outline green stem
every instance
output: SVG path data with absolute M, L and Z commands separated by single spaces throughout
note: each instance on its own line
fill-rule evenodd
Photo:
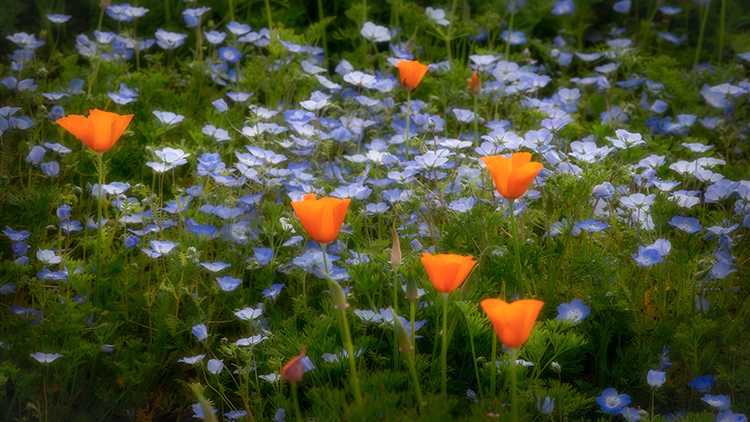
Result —
M 492 337 L 491 358 L 491 378 L 490 397 L 494 399 L 496 392 L 496 380 L 497 366 L 496 362 L 497 356 L 497 343 L 498 337 L 495 333 Z
M 98 230 L 97 237 L 97 261 L 96 270 L 97 278 L 100 282 L 102 273 L 101 264 L 102 247 L 101 249 L 102 237 L 102 196 L 103 174 L 103 152 L 97 152 L 98 174 L 98 185 L 97 208 L 97 226 Z
M 409 365 L 410 373 L 412 378 L 413 384 L 417 398 L 420 414 L 424 415 L 424 407 L 422 395 L 417 374 L 415 367 L 414 359 L 414 355 L 409 351 L 407 361 Z
M 693 65 L 696 66 L 698 63 L 700 57 L 700 53 L 702 48 L 703 40 L 705 29 L 709 12 L 710 2 L 704 9 L 699 34 L 698 42 L 697 46 Z
M 350 370 L 350 384 L 358 406 L 362 406 L 362 399 L 357 370 L 353 344 L 345 308 L 339 309 L 341 321 L 341 326 L 342 336 L 344 340 L 344 347 L 347 352 Z M 327 243 L 320 243 L 323 250 L 323 256 L 325 272 L 331 294 L 334 295 L 333 283 L 334 283 L 329 274 L 326 249 Z
M 515 199 L 511 198 L 512 199 L 508 199 L 510 210 L 510 216 L 512 232 L 511 235 L 512 235 L 515 251 L 515 259 L 517 286 L 520 300 L 524 298 L 524 288 L 519 244 L 518 239 L 518 231 L 516 225 L 514 209 L 514 205 Z
M 272 24 L 272 19 L 270 6 L 270 2 L 269 0 L 265 0 L 265 3 L 267 15 L 268 25 L 268 29 L 271 30 L 273 25 Z
M 721 66 L 723 57 L 724 42 L 725 38 L 726 10 L 726 0 L 721 0 L 721 10 L 719 34 L 718 62 L 718 65 Z
M 515 362 L 517 358 L 518 354 L 518 348 L 511 348 L 510 358 L 511 360 L 509 364 L 511 380 L 511 416 L 513 422 L 518 422 L 518 411 L 517 388 L 517 366 Z
M 398 278 L 398 272 L 394 268 L 393 294 L 393 310 L 396 315 L 398 315 L 398 291 L 399 287 Z M 394 359 L 395 363 L 396 371 L 399 371 L 399 355 L 398 330 L 394 329 Z
M 410 96 L 411 90 L 407 90 L 407 105 L 406 128 L 406 136 L 405 143 L 406 147 L 405 154 L 405 161 L 408 162 L 409 160 L 410 138 L 409 139 L 410 119 L 410 107 L 411 99 L 410 101 L 411 95 Z
M 415 335 L 415 330 L 414 326 L 415 322 L 416 301 L 412 300 L 410 304 L 410 314 L 411 322 L 410 331 L 411 343 L 414 347 L 410 353 L 414 357 L 416 352 Z
M 322 46 L 324 50 L 324 55 L 327 56 L 327 38 L 326 34 L 327 32 L 324 27 L 322 34 Z M 324 15 L 323 6 L 322 0 L 318 0 L 317 3 L 318 4 L 319 22 L 323 20 L 324 19 Z
M 651 416 L 652 421 L 655 415 L 654 412 L 654 401 L 655 389 L 652 388 L 651 403 L 651 412 L 650 414 Z
M 295 382 L 291 382 L 291 386 L 293 399 L 295 408 L 295 414 L 297 422 L 302 422 L 301 412 L 300 409 L 297 391 L 297 383 Z
M 443 320 L 442 343 L 441 350 L 442 374 L 441 383 L 441 393 L 446 396 L 447 390 L 447 325 L 448 303 L 448 293 L 442 293 L 444 305 Z
M 478 123 L 478 94 L 474 94 L 474 133 L 475 147 L 479 147 Z
M 230 20 L 233 21 L 235 20 L 234 13 L 234 9 L 233 0 L 229 0 L 229 8 Z
M 514 22 L 514 18 L 515 14 L 514 12 L 515 6 L 515 0 L 511 0 L 510 5 L 510 18 L 508 30 L 508 38 L 506 42 L 505 49 L 505 59 L 507 60 L 509 56 L 510 52 L 510 44 Z

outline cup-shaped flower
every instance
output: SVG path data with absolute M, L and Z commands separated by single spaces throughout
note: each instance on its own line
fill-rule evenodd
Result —
M 473 260 L 473 256 L 464 256 L 452 254 L 446 254 L 432 255 L 428 253 L 424 253 L 421 260 L 426 269 L 432 283 L 436 290 L 442 293 L 450 293 L 461 285 L 477 262 Z
M 658 388 L 662 386 L 666 381 L 666 373 L 662 371 L 653 370 L 649 370 L 647 377 L 647 381 L 650 386 L 654 388 Z
M 95 109 L 90 111 L 90 115 L 86 117 L 79 115 L 70 115 L 55 121 L 93 150 L 100 153 L 104 152 L 111 148 L 118 140 L 125 130 L 133 117 L 133 114 L 127 115 L 122 115 Z
M 401 84 L 404 89 L 409 90 L 415 89 L 418 86 L 422 79 L 429 69 L 429 67 L 417 61 L 409 61 L 403 60 L 397 63 L 399 70 Z
M 502 300 L 493 298 L 484 300 L 480 303 L 485 312 L 488 316 L 501 342 L 507 346 L 513 348 L 518 348 L 528 339 L 534 324 L 545 302 L 533 299 L 524 299 L 509 303 Z
M 305 349 L 303 348 L 300 354 L 291 359 L 283 368 L 281 372 L 281 378 L 289 382 L 296 383 L 301 381 L 303 376 L 304 371 L 303 364 L 303 360 L 305 356 Z
M 325 198 L 318 200 L 314 194 L 306 194 L 303 201 L 292 202 L 292 206 L 304 228 L 311 238 L 320 243 L 327 243 L 335 240 L 341 229 L 351 199 Z
M 479 81 L 478 72 L 474 72 L 471 76 L 470 83 L 470 89 L 473 94 L 477 95 L 481 93 L 482 87 L 481 81 Z
M 534 179 L 544 166 L 538 162 L 531 162 L 532 153 L 520 152 L 512 155 L 510 159 L 503 157 L 499 155 L 482 157 L 482 160 L 489 170 L 499 194 L 508 199 L 516 199 L 523 195 L 529 188 Z

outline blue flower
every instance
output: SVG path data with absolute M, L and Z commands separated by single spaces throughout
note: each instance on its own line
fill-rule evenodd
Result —
M 59 358 L 64 356 L 61 354 L 56 353 L 52 354 L 47 354 L 40 352 L 36 352 L 38 353 L 30 354 L 30 356 L 41 363 L 50 363 Z
M 26 239 L 30 236 L 30 232 L 26 230 L 16 231 L 7 226 L 4 231 L 3 229 L 3 233 L 7 236 L 11 242 L 20 242 Z
M 664 371 L 670 368 L 671 368 L 672 364 L 671 359 L 668 355 L 669 351 L 669 346 L 664 345 L 663 348 L 662 353 L 660 357 L 660 361 L 658 369 L 662 371 Z
M 66 221 L 70 218 L 71 210 L 71 209 L 69 205 L 62 205 L 56 210 L 56 214 L 60 220 Z
M 709 392 L 714 385 L 715 379 L 713 375 L 708 375 L 700 377 L 695 377 L 693 381 L 689 382 L 687 385 L 692 387 L 698 391 L 704 393 Z
M 37 145 L 33 147 L 29 154 L 26 158 L 26 162 L 33 165 L 38 165 L 42 160 L 47 150 L 42 147 Z
M 582 303 L 581 299 L 574 299 L 569 303 L 560 304 L 557 308 L 558 312 L 557 320 L 567 320 L 575 324 L 585 319 L 590 312 L 590 308 Z
M 233 46 L 229 46 L 225 47 L 218 48 L 220 58 L 230 63 L 234 63 L 238 61 L 242 57 L 242 53 Z
M 575 227 L 581 230 L 591 233 L 599 232 L 604 230 L 610 227 L 610 225 L 605 223 L 600 222 L 592 219 L 588 219 L 588 220 L 581 222 L 575 223 Z
M 509 37 L 508 30 L 504 30 L 499 37 L 503 40 L 510 43 L 510 45 L 524 45 L 527 41 L 525 34 L 521 31 L 513 31 L 510 35 L 510 40 Z
M 191 332 L 200 342 L 208 338 L 207 328 L 205 324 L 198 324 L 200 325 L 193 326 Z
M 222 99 L 218 99 L 214 101 L 213 100 L 212 104 L 219 113 L 224 113 L 227 111 L 228 107 L 227 103 Z
M 236 289 L 240 285 L 242 284 L 242 280 L 234 278 L 227 276 L 220 278 L 216 278 L 217 283 L 218 282 L 221 289 L 226 292 L 230 292 Z
M 270 262 L 274 255 L 274 251 L 272 249 L 263 247 L 264 248 L 254 248 L 255 256 L 256 261 L 261 265 L 266 265 Z
M 136 246 L 139 241 L 139 238 L 133 235 L 130 235 L 130 236 L 126 238 L 124 242 L 124 246 L 128 249 L 131 249 Z
M 540 413 L 544 415 L 548 415 L 554 411 L 554 400 L 556 399 L 552 398 L 552 399 L 548 396 L 549 397 L 545 397 L 545 399 L 543 403 L 542 404 L 541 398 L 538 398 L 537 407 Z
M 255 309 L 247 306 L 244 310 L 238 311 L 234 313 L 237 317 L 245 321 L 251 321 L 258 317 L 262 314 L 263 310 L 262 308 Z
M 83 230 L 83 226 L 82 228 L 80 221 L 64 221 L 62 222 L 58 222 L 57 225 L 62 229 L 64 233 L 69 234 L 67 233 L 75 232 Z
M 624 417 L 626 421 L 631 422 L 635 422 L 640 420 L 641 418 L 639 411 L 637 409 L 630 407 L 623 407 L 619 413 Z
M 65 23 L 69 20 L 70 20 L 72 16 L 71 15 L 57 14 L 47 14 L 46 16 L 49 21 L 55 24 L 60 24 Z
M 730 410 L 727 410 L 716 415 L 716 422 L 746 422 L 748 421 L 747 417 L 743 414 L 736 414 Z
M 247 411 L 241 410 L 234 410 L 224 414 L 223 416 L 231 420 L 237 420 L 245 418 L 248 414 Z
M 664 261 L 656 248 L 639 246 L 639 252 L 631 256 L 637 263 L 638 267 L 650 267 L 651 265 Z
M 614 388 L 610 387 L 603 391 L 601 396 L 597 397 L 596 401 L 601 407 L 602 411 L 615 415 L 619 413 L 624 406 L 628 405 L 631 401 L 630 396 L 623 394 L 619 394 Z
M 52 178 L 56 177 L 59 173 L 60 169 L 60 165 L 55 160 L 50 162 L 42 163 L 40 167 L 46 177 Z
M 11 312 L 24 318 L 28 321 L 30 321 L 28 325 L 33 326 L 37 325 L 41 322 L 42 316 L 42 312 L 34 308 L 24 308 L 18 305 L 13 306 L 8 308 Z
M 701 400 L 707 403 L 711 406 L 722 412 L 728 410 L 731 406 L 731 398 L 727 395 L 722 395 L 714 396 L 706 394 Z
M 204 358 L 205 358 L 205 354 L 195 356 L 182 358 L 177 361 L 179 364 L 179 362 L 187 364 L 194 365 L 200 361 Z
M 231 266 L 231 264 L 228 264 L 220 262 L 216 262 L 212 263 L 201 263 L 200 265 L 212 272 L 218 272 L 223 270 Z
M 662 371 L 650 370 L 647 375 L 647 381 L 650 386 L 654 388 L 658 388 L 662 386 L 666 381 L 666 373 Z
M 267 289 L 262 292 L 264 298 L 268 299 L 271 301 L 275 301 L 278 296 L 281 292 L 282 288 L 286 285 L 284 284 L 273 284 Z
M 185 39 L 187 38 L 187 34 L 174 33 L 165 31 L 162 29 L 158 29 L 155 34 L 156 44 L 161 48 L 165 50 L 172 50 L 184 44 Z
M 603 183 L 595 186 L 592 191 L 592 196 L 597 199 L 608 199 L 612 197 L 615 193 L 615 189 L 613 185 L 607 181 Z
M 623 0 L 616 2 L 613 6 L 613 10 L 619 13 L 625 14 L 629 12 L 631 7 L 631 0 Z
M 223 360 L 211 359 L 207 364 L 207 370 L 211 373 L 216 375 L 222 372 L 224 366 L 223 364 Z
M 56 106 L 53 106 L 48 115 L 49 117 L 52 121 L 56 121 L 66 116 L 63 108 L 58 105 L 54 105 Z
M 573 0 L 559 0 L 554 6 L 551 12 L 554 15 L 564 15 L 572 13 L 574 9 L 574 4 Z

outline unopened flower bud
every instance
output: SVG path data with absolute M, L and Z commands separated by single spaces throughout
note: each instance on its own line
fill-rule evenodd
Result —
M 393 316 L 394 322 L 394 329 L 397 330 L 399 346 L 399 351 L 403 352 L 407 352 L 411 351 L 414 347 L 411 343 L 410 335 L 401 320 L 392 308 L 389 308 Z
M 400 243 L 395 228 L 392 229 L 393 235 L 393 243 L 391 253 L 391 257 L 389 263 L 393 266 L 394 271 L 398 271 L 398 269 L 402 264 L 402 255 L 400 247 Z
M 290 360 L 283 368 L 281 372 L 281 378 L 289 382 L 296 383 L 302 380 L 304 371 L 302 361 L 304 359 L 306 350 L 303 346 L 301 353 Z
M 336 280 L 331 280 L 333 300 L 334 304 L 334 309 L 342 311 L 350 306 L 348 302 L 341 286 Z
M 559 364 L 559 363 L 553 361 L 550 365 L 555 372 L 560 373 L 561 371 L 561 367 Z
M 418 289 L 416 281 L 413 277 L 409 277 L 407 281 L 406 288 L 406 293 L 405 298 L 411 301 L 416 301 L 419 297 Z

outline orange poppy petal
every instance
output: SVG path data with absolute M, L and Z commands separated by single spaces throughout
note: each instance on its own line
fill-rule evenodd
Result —
M 111 132 L 112 139 L 110 145 L 110 147 L 114 145 L 119 139 L 127 128 L 131 121 L 134 116 L 133 113 L 129 115 L 121 115 L 117 116 L 112 126 L 112 134 Z
M 59 124 L 74 136 L 91 148 L 93 144 L 94 130 L 93 123 L 86 117 L 79 115 L 71 115 L 62 118 L 55 121 Z
M 490 172 L 498 192 L 507 198 L 508 190 L 508 179 L 511 174 L 512 170 L 511 160 L 501 156 L 497 155 L 498 156 L 482 157 L 482 161 L 486 164 Z
M 520 347 L 528 338 L 535 322 L 545 302 L 533 299 L 525 299 L 514 302 L 510 304 L 498 299 L 485 299 L 480 304 L 490 319 L 496 332 L 502 343 L 509 347 Z
M 518 152 L 511 155 L 512 167 L 515 169 L 520 168 L 531 161 L 532 154 L 527 152 Z
M 527 191 L 537 175 L 543 167 L 542 163 L 535 162 L 531 162 L 518 169 L 514 168 L 513 171 L 508 180 L 508 188 L 509 198 L 517 198 L 523 195 Z

